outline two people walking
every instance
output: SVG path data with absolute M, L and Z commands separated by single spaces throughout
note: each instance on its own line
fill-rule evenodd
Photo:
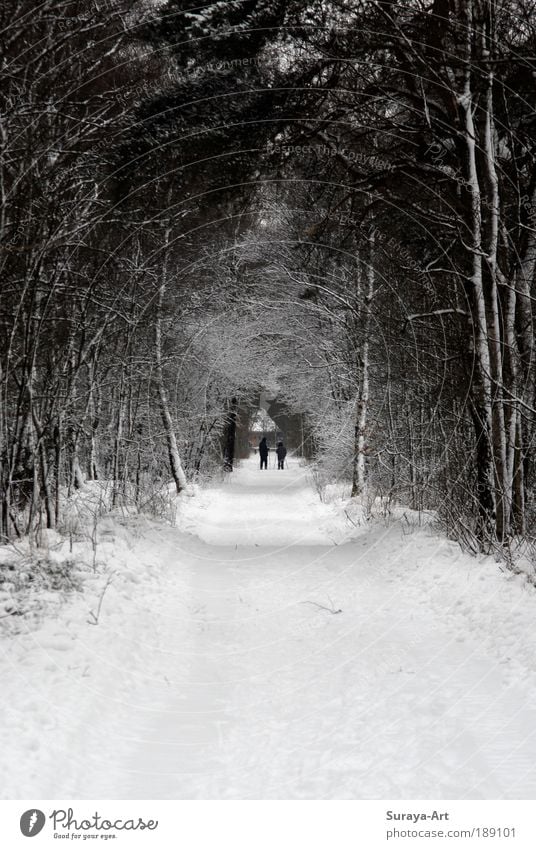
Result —
M 267 465 L 269 450 L 269 448 L 265 437 L 263 437 L 259 443 L 260 469 L 267 469 Z M 284 464 L 287 452 L 286 448 L 281 440 L 279 441 L 276 448 L 276 452 L 278 460 L 278 469 L 284 469 Z

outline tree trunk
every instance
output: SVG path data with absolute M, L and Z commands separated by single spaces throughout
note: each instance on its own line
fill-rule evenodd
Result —
M 155 371 L 161 415 L 167 447 L 170 469 L 178 495 L 187 487 L 187 482 L 180 458 L 176 437 L 170 412 L 163 371 L 162 317 L 163 307 L 167 281 L 167 253 L 169 242 L 169 228 L 165 234 L 165 255 L 161 281 L 158 294 L 155 323 Z
M 374 296 L 375 278 L 374 262 L 375 258 L 375 237 L 373 228 L 368 237 L 367 268 L 366 273 L 367 289 L 364 301 L 362 333 L 359 391 L 356 410 L 356 418 L 354 434 L 354 457 L 352 487 L 351 496 L 355 497 L 364 494 L 366 486 L 365 453 L 365 438 L 369 400 L 369 358 L 371 315 L 372 301 Z
M 233 397 L 230 402 L 227 420 L 224 453 L 224 471 L 228 472 L 233 471 L 234 458 L 235 454 L 236 429 L 237 423 L 237 398 Z
M 97 435 L 99 423 L 99 401 L 97 391 L 96 378 L 98 354 L 95 348 L 87 365 L 88 397 L 87 409 L 88 413 L 89 429 L 89 446 L 87 468 L 87 476 L 88 480 L 98 480 L 100 476 L 99 469 L 97 443 Z
M 118 390 L 117 415 L 115 431 L 112 473 L 112 506 L 116 506 L 117 500 L 119 480 L 121 476 L 121 451 L 123 435 L 124 417 L 123 389 L 124 377 L 124 371 L 122 368 L 121 373 L 121 377 Z
M 465 70 L 464 87 L 458 98 L 462 119 L 465 179 L 467 191 L 467 201 L 465 205 L 466 222 L 470 237 L 470 272 L 468 276 L 469 292 L 472 316 L 472 328 L 474 339 L 474 371 L 471 389 L 472 397 L 472 416 L 475 429 L 477 478 L 476 497 L 479 514 L 476 531 L 482 543 L 495 534 L 496 521 L 495 476 L 493 457 L 493 435 L 491 369 L 488 331 L 484 290 L 482 230 L 481 192 L 477 166 L 476 149 L 476 128 L 473 118 L 475 107 L 471 83 L 472 63 L 472 43 L 474 28 L 472 0 L 464 2 L 465 16 Z

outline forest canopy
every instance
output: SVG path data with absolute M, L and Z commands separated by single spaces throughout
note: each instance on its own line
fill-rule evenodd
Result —
M 535 86 L 536 62 L 536 4 L 530 0 L 332 0 L 328 3 L 255 0 L 208 3 L 45 0 L 30 10 L 24 0 L 4 0 L 0 10 L 0 537 L 3 542 L 43 528 L 61 528 L 63 495 L 98 478 L 114 481 L 114 499 L 131 498 L 143 509 L 148 491 L 171 482 L 180 494 L 197 477 L 231 470 L 264 393 L 293 421 L 293 450 L 312 462 L 319 480 L 347 480 L 354 498 L 381 496 L 440 514 L 451 532 L 478 549 L 535 532 L 533 441 L 535 423 L 534 302 L 536 250 Z

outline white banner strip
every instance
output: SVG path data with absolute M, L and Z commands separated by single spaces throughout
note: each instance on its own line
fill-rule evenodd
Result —
M 90 800 L 75 801 L 0 801 L 0 845 L 4 847 L 59 847 L 68 844 L 126 847 L 172 847 L 192 849 L 357 849 L 433 847 L 510 847 L 514 849 L 534 849 L 536 845 L 536 804 L 531 801 L 156 801 L 145 800 L 133 801 Z

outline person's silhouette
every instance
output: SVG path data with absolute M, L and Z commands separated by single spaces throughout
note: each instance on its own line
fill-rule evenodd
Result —
M 267 469 L 267 464 L 269 449 L 266 441 L 266 437 L 263 437 L 259 443 L 260 465 L 260 469 Z

